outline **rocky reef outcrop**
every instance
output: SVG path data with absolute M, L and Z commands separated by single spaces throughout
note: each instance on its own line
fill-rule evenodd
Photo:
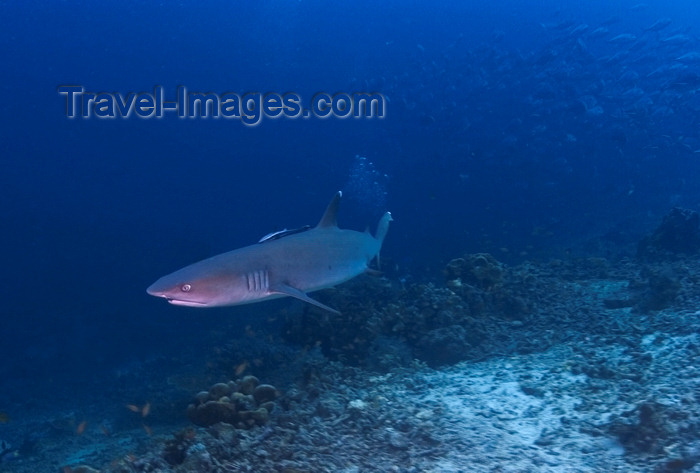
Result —
M 207 427 L 221 422 L 229 424 L 241 429 L 248 429 L 257 425 L 264 425 L 268 420 L 269 414 L 274 407 L 274 401 L 277 396 L 277 391 L 273 386 L 266 384 L 261 384 L 257 378 L 249 375 L 244 377 L 240 380 L 214 384 L 209 390 L 198 393 L 195 398 L 195 402 L 189 405 L 187 409 L 187 414 L 190 420 L 198 426 Z
M 638 256 L 647 259 L 659 259 L 678 254 L 695 254 L 700 252 L 700 215 L 696 211 L 675 207 L 663 219 L 661 223 L 652 234 L 642 239 L 638 247 Z

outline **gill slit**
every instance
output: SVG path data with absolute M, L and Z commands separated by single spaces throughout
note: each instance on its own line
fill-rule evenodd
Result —
M 267 270 L 260 270 L 258 271 L 254 271 L 246 274 L 246 280 L 248 292 L 267 292 L 269 289 L 269 274 Z

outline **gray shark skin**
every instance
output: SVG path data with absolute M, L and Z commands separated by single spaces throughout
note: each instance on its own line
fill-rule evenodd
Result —
M 198 262 L 174 272 L 159 279 L 146 290 L 149 295 L 165 298 L 170 304 L 194 307 L 215 307 L 245 304 L 287 296 L 294 297 L 334 313 L 339 312 L 309 297 L 306 293 L 334 286 L 351 279 L 369 270 L 368 265 L 375 258 L 379 259 L 379 253 L 392 218 L 388 211 L 380 218 L 375 237 L 367 231 L 363 232 L 337 228 L 336 217 L 342 193 L 338 192 L 331 201 L 318 225 L 314 228 L 286 235 L 276 239 L 265 239 L 260 243 L 227 252 Z

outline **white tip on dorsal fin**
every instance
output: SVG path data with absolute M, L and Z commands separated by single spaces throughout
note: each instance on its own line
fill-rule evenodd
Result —
M 328 205 L 324 214 L 317 226 L 317 228 L 330 227 L 337 227 L 337 214 L 340 202 L 342 195 L 342 191 L 338 191 Z

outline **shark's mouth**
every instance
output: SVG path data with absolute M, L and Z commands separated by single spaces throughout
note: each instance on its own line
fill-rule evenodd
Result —
M 200 307 L 207 306 L 206 302 L 190 301 L 186 300 L 169 298 L 164 296 L 166 298 L 167 302 L 173 305 L 186 306 Z
M 168 291 L 158 289 L 154 289 L 155 284 L 147 289 L 147 293 L 156 297 L 164 298 L 169 303 L 175 305 L 185 306 L 200 307 L 204 307 L 208 306 L 208 302 L 202 302 L 194 300 L 190 300 L 172 297 L 170 296 Z

